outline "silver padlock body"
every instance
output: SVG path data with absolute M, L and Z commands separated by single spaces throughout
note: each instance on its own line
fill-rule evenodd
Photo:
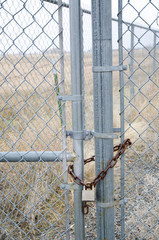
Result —
M 95 201 L 95 189 L 93 190 L 82 190 L 82 201 L 91 202 Z

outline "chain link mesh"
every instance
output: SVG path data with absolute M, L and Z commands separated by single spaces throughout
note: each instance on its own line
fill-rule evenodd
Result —
M 63 239 L 66 235 L 65 225 L 68 206 L 65 209 L 65 192 L 60 189 L 60 183 L 63 183 L 63 178 L 64 172 L 62 164 L 62 154 L 64 150 L 62 143 L 62 110 L 63 104 L 56 99 L 60 93 L 63 80 L 61 77 L 61 56 L 59 42 L 59 27 L 58 12 L 60 7 L 51 3 L 37 0 L 33 1 L 12 0 L 4 1 L 0 2 L 1 19 L 0 66 L 0 113 L 0 159 L 6 163 L 1 163 L 0 176 L 0 239 Z M 34 156 L 38 156 L 38 160 L 32 163 L 25 158 L 27 153 L 31 153 L 34 152 Z M 10 162 L 6 153 L 17 153 L 14 161 Z M 44 156 L 48 151 L 53 162 L 45 162 Z M 65 50 L 67 46 L 65 42 L 64 46 Z M 67 53 L 64 60 L 67 61 Z
M 159 75 L 158 67 L 159 53 L 158 44 L 159 30 L 157 25 L 159 8 L 158 1 L 129 1 L 125 0 L 123 3 L 122 15 L 123 14 L 123 37 L 124 64 L 129 66 L 128 70 L 124 74 L 124 84 L 125 112 L 125 136 L 129 136 L 133 142 L 131 149 L 128 150 L 125 160 L 125 196 L 128 200 L 125 210 L 126 239 L 159 239 L 159 230 L 158 219 L 159 221 L 158 190 L 159 185 L 158 178 L 158 157 L 159 153 L 158 148 L 158 114 L 159 110 L 158 99 L 158 93 L 159 83 L 158 79 Z M 130 23 L 127 23 L 128 19 Z
M 62 82 L 61 75 L 61 58 L 59 42 L 59 33 L 58 6 L 50 0 L 46 2 L 42 1 L 20 0 L 0 0 L 1 21 L 0 32 L 1 37 L 0 46 L 0 159 L 6 162 L 1 164 L 0 175 L 0 222 L 0 238 L 5 239 L 66 239 L 66 213 L 70 207 L 65 204 L 65 192 L 60 189 L 60 183 L 64 183 L 63 176 L 65 172 L 62 166 L 62 154 L 65 150 L 62 143 L 62 125 L 61 108 L 64 104 L 59 102 L 56 95 L 60 94 Z M 120 90 L 124 89 L 125 104 L 124 108 L 125 120 L 125 138 L 130 138 L 133 143 L 131 148 L 125 153 L 125 198 L 129 200 L 125 207 L 125 239 L 159 239 L 158 215 L 159 211 L 158 202 L 158 189 L 159 185 L 158 176 L 158 113 L 159 109 L 158 102 L 158 87 L 159 39 L 158 18 L 159 6 L 157 0 L 130 1 L 124 0 L 122 12 L 123 16 L 123 46 L 124 59 L 123 64 L 128 66 L 128 70 L 124 72 L 124 85 Z M 83 29 L 85 96 L 85 128 L 93 130 L 93 97 L 92 52 L 91 13 L 83 11 Z M 65 94 L 71 95 L 71 78 L 69 30 L 69 8 L 63 8 L 63 14 L 65 18 L 63 22 L 64 50 L 64 60 Z M 114 81 L 113 93 L 114 103 L 114 127 L 120 127 L 120 119 L 118 115 L 120 107 L 119 100 L 119 78 L 116 71 L 113 75 Z M 118 65 L 117 36 L 117 21 L 113 20 L 113 65 Z M 95 237 L 95 214 L 93 206 L 85 224 L 93 226 L 94 231 L 87 230 L 87 236 Z M 115 172 L 115 198 L 120 198 L 120 166 L 118 163 Z M 94 141 L 85 142 L 85 158 L 94 154 Z M 116 235 L 117 239 L 121 238 L 120 231 L 120 209 L 116 207 Z M 66 110 L 67 129 L 71 129 L 71 103 L 66 102 Z M 33 152 L 38 155 L 38 162 L 28 162 L 25 154 Z M 85 170 L 86 181 L 92 176 L 94 165 Z M 52 155 L 54 162 L 46 162 L 43 154 L 49 151 Z M 6 154 L 16 152 L 16 157 L 15 162 L 10 162 Z M 72 151 L 72 141 L 67 139 L 67 149 Z M 71 235 L 73 236 L 74 226 L 72 214 L 71 217 Z

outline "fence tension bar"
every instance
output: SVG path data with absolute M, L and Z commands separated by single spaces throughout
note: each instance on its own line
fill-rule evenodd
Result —
M 105 72 L 118 71 L 122 71 L 127 70 L 127 66 L 125 65 L 121 65 L 117 66 L 94 66 L 92 70 L 94 73 L 98 72 L 96 73 Z

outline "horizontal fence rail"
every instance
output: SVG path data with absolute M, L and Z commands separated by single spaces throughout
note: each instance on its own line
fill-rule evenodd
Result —
M 50 151 L 44 152 L 40 151 L 42 152 L 0 152 L 0 162 L 54 162 L 63 161 L 63 152 L 55 152 L 57 151 L 52 152 Z M 70 152 L 66 152 L 66 159 L 69 163 L 70 162 L 74 161 L 76 157 Z

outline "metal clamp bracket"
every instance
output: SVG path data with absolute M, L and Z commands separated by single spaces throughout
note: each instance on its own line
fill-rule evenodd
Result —
M 118 137 L 118 135 L 113 133 L 103 133 L 95 132 L 93 133 L 94 137 L 104 139 L 112 139 L 110 138 L 114 139 L 117 139 Z
M 113 132 L 117 132 L 120 133 L 121 132 L 121 128 L 113 128 Z
M 126 65 L 112 66 L 106 65 L 108 66 L 94 66 L 93 68 L 93 72 L 95 72 L 100 73 L 101 71 L 101 73 L 104 72 L 118 71 L 122 71 L 127 70 L 127 66 Z
M 66 131 L 66 137 L 69 137 L 76 140 L 85 140 L 85 141 L 89 140 L 93 138 L 93 136 L 97 138 L 106 139 L 112 139 L 110 138 L 116 139 L 118 138 L 118 134 L 113 134 L 121 131 L 121 129 L 119 128 L 113 128 L 113 132 L 115 133 L 101 133 L 87 130 L 81 131 L 72 131 L 70 130 Z
M 64 96 L 60 95 L 56 98 L 58 98 L 58 100 L 63 101 L 82 101 L 83 97 L 80 95 L 62 95 Z
M 92 131 L 88 131 L 84 130 L 85 131 L 66 131 L 66 137 L 68 137 L 68 136 L 72 138 L 72 139 L 79 140 L 90 140 L 93 136 Z
M 126 204 L 128 201 L 127 199 L 123 199 L 121 200 L 114 200 L 113 202 L 107 203 L 97 202 L 97 206 L 103 208 L 111 208 L 115 206 L 122 205 Z

